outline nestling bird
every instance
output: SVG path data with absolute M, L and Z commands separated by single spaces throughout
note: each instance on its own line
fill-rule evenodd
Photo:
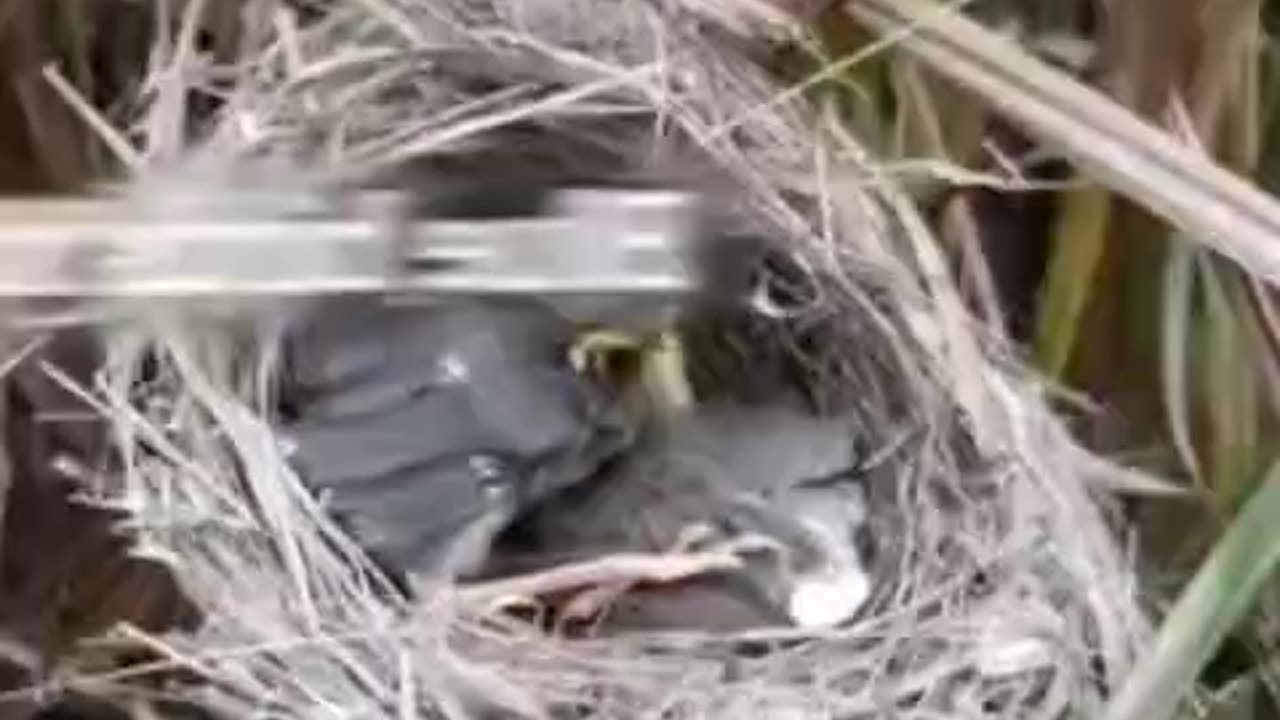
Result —
M 596 477 L 550 499 L 522 525 L 520 542 L 552 556 L 637 550 L 660 552 L 671 547 L 689 527 L 708 528 L 710 542 L 749 535 L 765 542 L 766 551 L 741 577 L 710 579 L 681 587 L 655 589 L 626 603 L 628 625 L 650 627 L 675 621 L 681 626 L 747 626 L 787 622 L 808 626 L 837 624 L 852 617 L 871 593 L 859 546 L 866 521 L 866 499 L 859 483 L 853 421 L 847 417 L 815 417 L 798 403 L 780 399 L 760 406 L 718 401 L 670 415 L 647 431 L 636 447 Z M 738 620 L 726 620 L 727 611 Z
M 555 304 L 533 298 L 478 298 L 399 304 L 375 297 L 321 300 L 292 330 L 286 342 L 288 411 L 283 429 L 303 479 L 368 552 L 392 573 L 456 578 L 503 571 L 518 554 L 546 560 L 624 550 L 668 551 L 694 528 L 704 529 L 707 543 L 752 537 L 762 550 L 739 578 L 705 578 L 632 595 L 640 623 L 665 603 L 668 616 L 697 607 L 719 616 L 738 610 L 743 624 L 831 624 L 849 618 L 866 598 L 868 587 L 856 546 L 865 510 L 855 471 L 854 426 L 848 417 L 817 418 L 791 399 L 767 395 L 764 403 L 696 402 L 686 379 L 681 341 L 661 327 L 667 312 L 623 294 L 604 293 Z M 703 278 L 721 299 L 739 297 L 748 268 L 738 252 L 719 274 Z M 598 327 L 583 334 L 582 318 L 643 328 L 640 335 Z M 533 517 L 505 536 L 496 558 L 493 545 L 517 519 L 533 509 Z
M 524 507 L 594 473 L 600 464 L 627 446 L 633 433 L 605 387 L 574 371 L 566 353 L 575 328 L 549 308 L 532 300 L 454 302 L 424 306 L 394 306 L 378 300 L 345 298 L 322 305 L 295 332 L 288 345 L 292 419 L 284 428 L 303 478 L 370 553 L 396 573 L 456 576 L 474 573 L 485 560 L 490 542 Z

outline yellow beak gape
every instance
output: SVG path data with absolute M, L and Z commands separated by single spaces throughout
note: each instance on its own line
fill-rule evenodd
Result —
M 569 350 L 569 361 L 576 372 L 608 377 L 609 359 L 620 353 L 636 355 L 639 367 L 639 379 L 646 391 L 659 407 L 675 410 L 690 407 L 693 403 L 693 395 L 685 370 L 682 343 L 674 331 L 664 331 L 651 336 L 642 337 L 606 328 L 588 330 L 577 337 Z

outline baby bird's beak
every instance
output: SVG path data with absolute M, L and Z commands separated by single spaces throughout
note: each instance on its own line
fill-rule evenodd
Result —
M 694 405 L 694 394 L 686 374 L 683 347 L 679 338 L 673 331 L 663 330 L 642 336 L 609 329 L 594 329 L 581 334 L 570 349 L 570 364 L 578 372 L 616 390 L 624 410 L 638 424 L 661 423 L 675 415 L 686 413 Z

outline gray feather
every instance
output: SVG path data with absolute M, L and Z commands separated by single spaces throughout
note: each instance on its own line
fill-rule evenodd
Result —
M 568 368 L 563 347 L 572 329 L 551 310 L 532 303 L 472 303 L 392 308 L 368 301 L 350 301 L 321 307 L 293 336 L 290 351 L 292 386 L 299 417 L 284 429 L 294 449 L 292 459 L 307 483 L 325 496 L 332 511 L 346 521 L 359 542 L 396 570 L 470 572 L 479 566 L 492 539 L 526 506 L 584 478 L 628 443 L 631 433 L 606 394 Z M 498 470 L 479 470 L 474 463 L 485 458 L 499 464 Z

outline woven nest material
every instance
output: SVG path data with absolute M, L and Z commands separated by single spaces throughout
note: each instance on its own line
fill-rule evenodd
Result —
M 772 334 L 767 357 L 708 364 L 701 372 L 724 391 L 760 383 L 743 368 L 776 368 L 779 384 L 801 376 L 810 396 L 857 412 L 861 448 L 892 449 L 873 474 L 873 512 L 884 518 L 873 597 L 855 621 L 835 629 L 762 628 L 731 636 L 692 632 L 561 638 L 489 611 L 463 588 L 438 588 L 409 602 L 385 591 L 358 550 L 319 509 L 283 460 L 267 420 L 276 346 L 235 322 L 197 321 L 174 310 L 146 322 L 102 328 L 107 360 L 94 396 L 111 423 L 127 472 L 98 499 L 126 509 L 141 553 L 164 560 L 204 621 L 195 629 L 142 638 L 184 677 L 168 691 L 224 717 L 660 717 L 664 718 L 1045 717 L 1091 715 L 1128 669 L 1147 628 L 1134 600 L 1133 577 L 1090 490 L 1100 467 L 1074 445 L 996 336 L 969 316 L 913 203 L 842 124 L 837 105 L 793 88 L 773 72 L 783 51 L 804 50 L 806 39 L 797 22 L 769 4 L 709 0 L 349 0 L 289 9 L 269 3 L 248 3 L 235 64 L 217 64 L 193 47 L 199 4 L 157 45 L 137 185 L 173 182 L 175 166 L 210 194 L 240 170 L 268 165 L 310 175 L 482 180 L 498 166 L 505 178 L 661 182 L 708 191 L 727 222 L 780 240 L 812 295 L 779 311 L 776 324 L 724 331 Z M 194 123 L 196 97 L 218 96 L 217 109 Z

